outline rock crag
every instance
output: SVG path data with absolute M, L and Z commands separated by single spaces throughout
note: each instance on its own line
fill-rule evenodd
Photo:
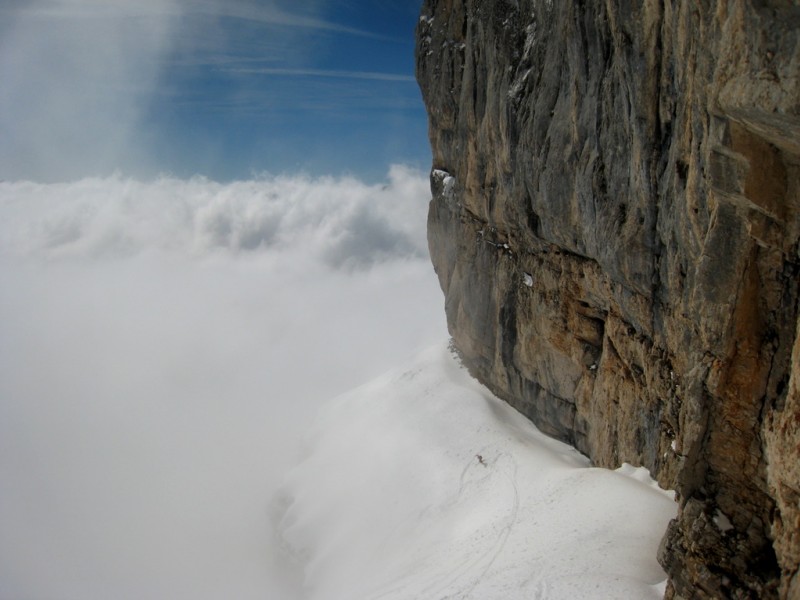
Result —
M 600 466 L 615 467 L 624 462 L 646 466 L 664 487 L 676 489 L 680 513 L 665 533 L 659 559 L 669 575 L 668 598 L 800 598 L 800 338 L 797 333 L 800 268 L 800 5 L 797 0 L 572 0 L 425 0 L 417 30 L 417 76 L 428 111 L 433 160 L 428 236 L 432 259 L 443 290 L 449 330 L 466 363 L 480 380 L 550 434 L 574 445 Z

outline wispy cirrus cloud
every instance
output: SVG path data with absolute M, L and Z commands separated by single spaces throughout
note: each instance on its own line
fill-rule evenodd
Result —
M 281 7 L 274 2 L 255 2 L 243 0 L 222 1 L 218 0 L 183 0 L 185 13 L 202 14 L 222 18 L 228 18 L 266 25 L 328 31 L 358 36 L 387 40 L 392 38 L 367 30 L 348 26 L 329 19 L 322 18 L 312 13 L 305 13 L 297 11 L 289 11 Z
M 258 75 L 292 77 L 316 77 L 340 79 L 355 79 L 379 81 L 390 81 L 415 83 L 415 79 L 412 75 L 392 73 L 314 69 L 300 69 L 257 67 L 241 67 L 229 70 L 234 73 Z
M 150 0 L 111 2 L 100 0 L 41 0 L 32 2 L 12 2 L 0 7 L 0 14 L 15 18 L 19 17 L 44 19 L 95 20 L 107 18 L 130 17 L 157 19 L 175 17 L 183 18 L 191 15 L 235 19 L 268 25 L 332 31 L 375 38 L 376 33 L 352 27 L 319 17 L 312 12 L 292 11 L 284 9 L 273 1 L 257 2 L 245 0 Z

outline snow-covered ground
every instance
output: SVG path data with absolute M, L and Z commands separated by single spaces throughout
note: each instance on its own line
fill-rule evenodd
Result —
M 450 598 L 582 600 L 662 598 L 664 574 L 655 559 L 660 537 L 676 509 L 670 495 L 653 484 L 645 470 L 626 466 L 615 472 L 590 467 L 586 459 L 570 447 L 545 437 L 518 413 L 473 381 L 444 343 L 419 355 L 414 361 L 324 405 L 306 439 L 306 459 L 290 473 L 278 498 L 285 511 L 278 531 L 304 570 L 308 596 L 314 600 L 377 599 L 389 600 Z
M 0 600 L 204 599 L 529 598 L 648 598 L 663 575 L 654 560 L 657 541 L 675 508 L 666 495 L 633 476 L 592 469 L 573 450 L 539 435 L 530 424 L 470 380 L 447 350 L 441 294 L 426 254 L 425 225 L 428 188 L 426 175 L 396 166 L 383 185 L 369 185 L 352 178 L 271 177 L 222 185 L 202 179 L 138 182 L 119 177 L 52 185 L 0 183 Z

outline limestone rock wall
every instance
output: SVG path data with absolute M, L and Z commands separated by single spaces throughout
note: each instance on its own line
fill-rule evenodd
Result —
M 645 465 L 662 485 L 678 491 L 680 514 L 666 532 L 659 558 L 671 578 L 667 596 L 679 598 L 800 598 L 800 342 L 797 337 L 800 260 L 800 3 L 796 0 L 424 0 L 417 32 L 417 75 L 429 115 L 433 164 L 428 232 L 431 255 L 444 293 L 448 326 L 459 350 L 476 376 L 551 435 L 573 444 L 600 466 Z

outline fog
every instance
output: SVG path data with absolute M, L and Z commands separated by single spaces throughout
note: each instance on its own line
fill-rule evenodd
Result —
M 139 130 L 158 83 L 161 61 L 170 51 L 179 12 L 178 0 L 152 0 L 135 4 L 128 2 L 98 2 L 90 0 L 77 0 L 73 2 L 32 0 L 0 7 L 0 17 L 4 22 L 0 35 L 0 74 L 4 83 L 0 96 L 0 128 L 4 138 L 0 145 L 0 177 L 13 179 L 28 178 L 51 181 L 74 177 L 78 172 L 105 173 L 123 164 L 143 164 L 147 133 Z
M 368 185 L 354 178 L 266 177 L 223 185 L 205 179 L 137 181 L 119 176 L 64 184 L 0 183 L 0 488 L 0 598 L 292 598 L 292 577 L 280 563 L 273 537 L 271 499 L 287 468 L 298 460 L 298 441 L 321 402 L 358 385 L 445 336 L 440 292 L 427 256 L 424 221 L 429 191 L 423 173 L 393 166 L 384 185 Z

